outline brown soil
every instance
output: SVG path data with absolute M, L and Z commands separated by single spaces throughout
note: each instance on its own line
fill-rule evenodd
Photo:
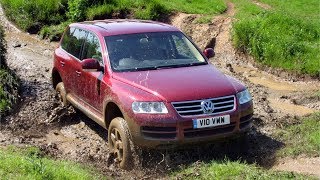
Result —
M 319 179 L 320 177 L 320 157 L 310 158 L 309 158 L 300 157 L 295 159 L 287 158 L 280 160 L 278 164 L 274 167 L 274 169 L 282 171 L 288 171 L 301 173 L 306 174 L 316 175 Z
M 29 145 L 40 147 L 46 154 L 57 158 L 68 159 L 92 165 L 101 170 L 104 174 L 118 179 L 139 178 L 166 178 L 169 171 L 181 168 L 198 161 L 222 160 L 226 157 L 232 160 L 242 160 L 250 163 L 254 163 L 269 168 L 277 164 L 275 156 L 276 151 L 285 145 L 271 137 L 273 130 L 283 123 L 290 123 L 294 116 L 307 114 L 320 109 L 320 103 L 307 95 L 320 88 L 320 81 L 314 81 L 305 82 L 301 81 L 293 82 L 287 79 L 280 78 L 256 68 L 252 65 L 246 56 L 239 54 L 233 49 L 230 34 L 231 25 L 235 11 L 232 3 L 228 3 L 228 10 L 225 14 L 215 17 L 210 24 L 196 24 L 195 21 L 200 15 L 177 14 L 171 18 L 172 24 L 183 30 L 203 49 L 207 47 L 215 48 L 216 56 L 210 61 L 222 71 L 243 81 L 248 87 L 254 98 L 255 113 L 254 118 L 254 126 L 245 143 L 240 144 L 236 141 L 219 143 L 198 147 L 193 147 L 189 150 L 156 151 L 144 152 L 138 163 L 140 167 L 131 172 L 122 171 L 108 162 L 107 132 L 81 113 L 77 112 L 71 107 L 67 109 L 60 107 L 50 81 L 50 69 L 52 65 L 52 53 L 57 44 L 44 41 L 20 31 L 8 22 L 0 8 L 0 19 L 6 30 L 6 39 L 8 43 L 8 66 L 15 71 L 22 81 L 22 101 L 15 113 L 5 119 L 0 128 L 0 147 L 11 144 L 19 146 Z M 213 151 L 217 153 L 207 153 Z

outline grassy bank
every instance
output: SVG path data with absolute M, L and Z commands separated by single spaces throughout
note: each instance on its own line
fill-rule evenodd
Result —
M 5 59 L 6 49 L 6 45 L 4 37 L 4 32 L 2 26 L 0 26 L 0 120 L 3 115 L 8 111 L 17 100 L 18 92 L 18 86 L 19 82 L 17 78 L 14 74 L 14 73 L 10 71 L 7 67 Z
M 104 177 L 100 174 L 88 167 L 83 166 L 78 164 L 66 161 L 53 160 L 40 156 L 40 151 L 35 148 L 17 149 L 19 148 L 10 147 L 5 149 L 0 149 L 0 175 L 2 179 L 44 179 L 48 180 L 53 179 L 86 179 L 90 180 L 95 179 L 104 179 Z
M 316 0 L 298 0 L 288 1 L 266 0 L 262 0 L 262 2 L 272 5 L 270 9 L 264 9 L 254 4 L 249 0 L 238 0 L 234 2 L 238 11 L 236 16 L 238 20 L 234 23 L 233 30 L 233 38 L 236 48 L 246 53 L 248 53 L 254 56 L 256 60 L 262 64 L 283 69 L 302 74 L 308 74 L 315 77 L 320 77 L 320 55 L 319 51 L 320 43 L 320 39 L 319 2 Z
M 55 40 L 59 38 L 67 23 L 69 22 L 98 19 L 115 18 L 128 18 L 147 19 L 165 21 L 170 14 L 174 12 L 182 12 L 189 13 L 206 14 L 210 15 L 222 13 L 226 10 L 226 3 L 222 0 L 160 0 L 95 0 L 91 1 L 85 0 L 16 0 L 0 0 L 5 12 L 9 19 L 17 24 L 17 26 L 26 31 L 33 33 L 38 33 L 40 30 L 40 35 L 44 38 L 49 38 Z
M 213 161 L 209 163 L 197 163 L 189 167 L 177 172 L 174 172 L 171 176 L 178 179 L 213 179 L 315 179 L 317 178 L 305 176 L 288 172 L 280 172 L 268 170 L 264 170 L 257 167 L 253 165 L 249 165 L 244 163 L 227 161 L 228 160 L 221 162 Z
M 288 125 L 281 129 L 277 129 L 275 135 L 280 141 L 285 142 L 285 147 L 278 152 L 281 157 L 290 156 L 294 157 L 303 154 L 309 156 L 316 156 L 314 157 L 320 156 L 320 112 L 304 118 L 299 119 L 300 123 L 292 125 Z

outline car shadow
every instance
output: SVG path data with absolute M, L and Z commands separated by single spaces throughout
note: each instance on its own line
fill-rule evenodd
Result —
M 208 144 L 194 145 L 181 149 L 166 150 L 162 151 L 156 150 L 152 150 L 144 153 L 141 162 L 143 168 L 148 168 L 152 167 L 149 172 L 162 172 L 179 170 L 182 167 L 186 167 L 194 163 L 199 162 L 209 163 L 212 161 L 223 162 L 227 160 L 230 161 L 236 161 L 249 164 L 254 164 L 269 169 L 275 164 L 277 151 L 283 147 L 285 144 L 259 131 L 259 127 L 253 126 L 250 132 L 244 138 L 240 138 Z

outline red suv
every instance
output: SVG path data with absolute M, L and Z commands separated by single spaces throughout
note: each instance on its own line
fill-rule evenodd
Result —
M 52 72 L 52 80 L 61 100 L 64 105 L 71 104 L 82 111 L 93 120 L 108 130 L 108 139 L 110 150 L 121 168 L 131 168 L 133 145 L 145 148 L 168 148 L 169 146 L 212 141 L 238 135 L 250 129 L 253 110 L 252 98 L 246 87 L 237 80 L 223 74 L 213 66 L 207 60 L 215 55 L 213 49 L 209 48 L 201 52 L 193 42 L 184 34 L 176 28 L 166 24 L 151 21 L 129 20 L 103 20 L 70 24 L 66 30 L 57 49 L 54 54 L 54 66 Z

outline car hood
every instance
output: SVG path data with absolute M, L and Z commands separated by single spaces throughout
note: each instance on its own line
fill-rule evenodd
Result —
M 244 86 L 232 78 L 227 77 L 214 67 L 211 65 L 203 65 L 197 66 L 176 68 L 155 70 L 134 72 L 121 72 L 113 73 L 113 78 L 120 81 L 133 86 L 139 88 L 148 92 L 155 95 L 160 98 L 164 101 L 171 102 L 194 100 L 211 98 L 236 94 L 240 90 L 244 89 Z

